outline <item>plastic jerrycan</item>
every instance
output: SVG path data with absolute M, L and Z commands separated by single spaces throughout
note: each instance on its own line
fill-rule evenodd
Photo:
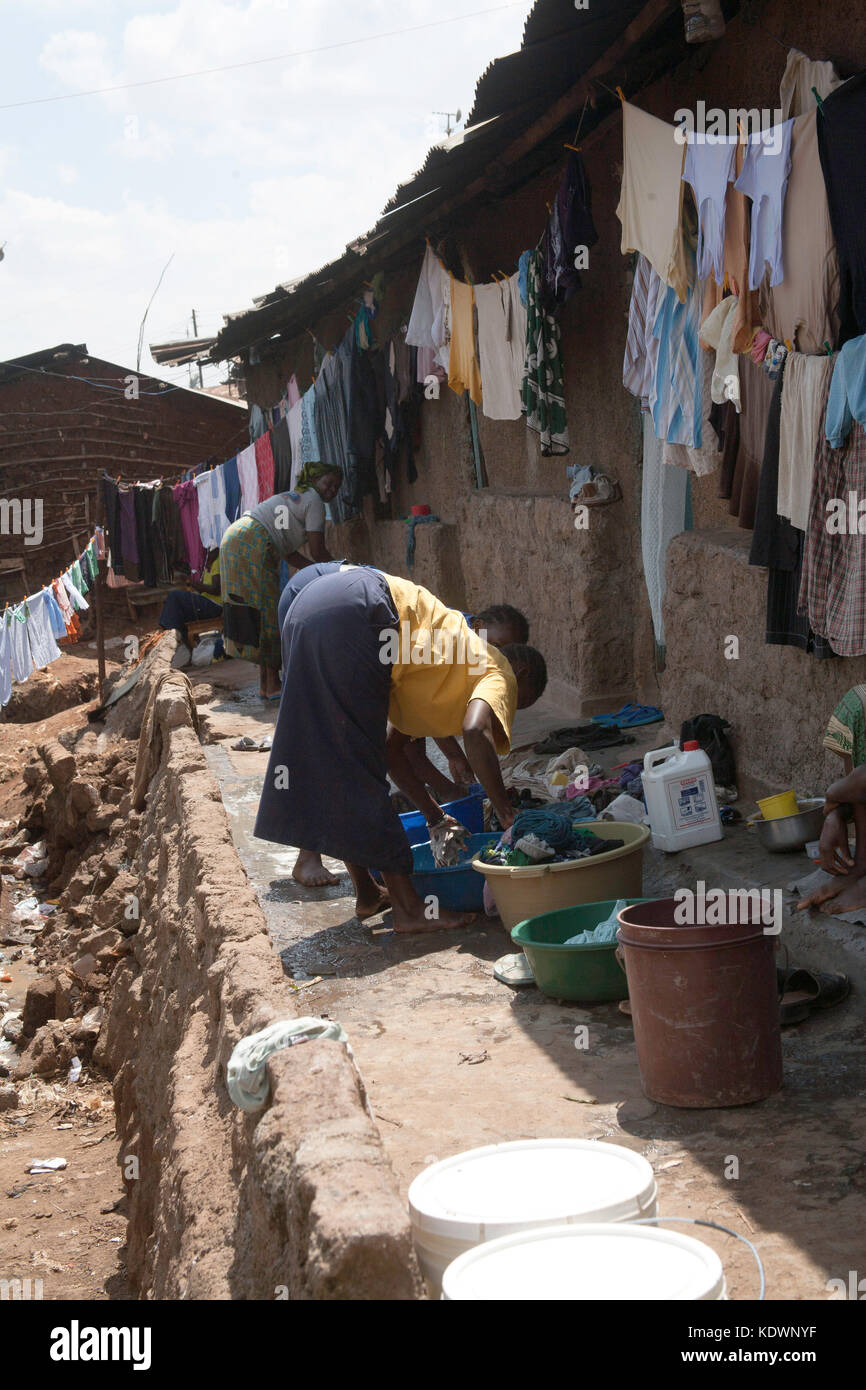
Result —
M 645 754 L 642 782 L 651 828 L 653 846 L 669 853 L 724 838 L 717 802 L 711 762 L 696 741 L 688 741 L 680 748 L 678 744 Z

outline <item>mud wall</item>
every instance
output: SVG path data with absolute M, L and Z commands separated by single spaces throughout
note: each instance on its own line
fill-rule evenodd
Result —
M 171 683 L 155 698 L 154 764 L 135 864 L 142 920 L 133 955 L 120 963 L 112 979 L 112 995 L 95 1056 L 114 1076 L 122 1162 L 129 1198 L 128 1270 L 141 1297 L 161 1299 L 413 1299 L 420 1288 L 406 1215 L 367 1105 L 362 1081 L 343 1045 L 321 1042 L 287 1050 L 268 1062 L 272 1098 L 265 1109 L 250 1115 L 235 1108 L 225 1086 L 225 1066 L 238 1039 L 299 1011 L 271 945 L 264 919 L 232 843 L 219 792 L 206 764 L 185 700 Z M 172 641 L 160 643 L 144 679 L 150 692 L 171 658 Z

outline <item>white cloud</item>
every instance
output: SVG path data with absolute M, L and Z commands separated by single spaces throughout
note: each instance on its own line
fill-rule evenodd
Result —
M 72 185 L 77 182 L 79 175 L 78 170 L 74 165 L 62 163 L 57 166 L 57 178 L 60 183 L 66 186 Z

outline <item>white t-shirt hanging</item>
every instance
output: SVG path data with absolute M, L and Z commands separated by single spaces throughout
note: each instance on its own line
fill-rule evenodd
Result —
M 11 670 L 11 654 L 10 621 L 8 614 L 2 614 L 0 618 L 0 708 L 5 707 L 11 696 L 12 675 Z
M 226 514 L 226 490 L 223 464 L 197 476 L 193 481 L 197 491 L 199 506 L 198 522 L 201 541 L 206 551 L 219 547 L 223 535 L 229 524 Z
M 447 371 L 449 366 L 450 348 L 450 278 L 445 268 L 432 249 L 427 246 L 406 335 L 406 343 L 411 346 L 434 349 L 436 361 Z
M 71 599 L 72 605 L 76 612 L 88 610 L 90 605 L 75 585 L 72 579 L 70 571 L 66 570 L 60 577 L 63 584 Z
M 45 591 L 41 591 L 38 595 L 28 598 L 26 605 L 28 612 L 28 619 L 25 629 L 29 642 L 33 665 L 40 670 L 63 655 L 57 644 L 52 629 L 51 616 Z
M 27 620 L 26 605 L 22 604 L 9 611 L 10 622 L 8 628 L 11 653 L 11 668 L 12 678 L 19 683 L 26 681 L 34 670 L 29 639 L 27 633 Z
M 246 448 L 239 453 L 236 460 L 241 488 L 241 511 L 242 515 L 256 506 L 259 501 L 258 478 L 254 444 Z

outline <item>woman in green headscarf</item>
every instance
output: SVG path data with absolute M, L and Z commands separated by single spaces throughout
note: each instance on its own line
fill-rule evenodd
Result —
M 832 713 L 822 746 L 841 757 L 845 774 L 827 789 L 824 811 L 824 824 L 819 842 L 821 867 L 834 877 L 834 881 L 821 887 L 799 904 L 799 910 L 821 905 L 828 913 L 842 913 L 866 906 L 866 685 L 861 684 L 848 691 Z M 852 858 L 849 843 L 849 822 L 852 818 L 855 829 L 855 850 Z
M 260 666 L 260 691 L 263 699 L 279 699 L 281 651 L 277 614 L 280 595 L 280 563 L 284 559 L 294 570 L 332 559 L 324 544 L 325 504 L 336 496 L 344 480 L 341 468 L 318 461 L 307 465 L 300 475 L 295 490 L 276 494 L 260 503 L 226 529 L 220 547 L 220 572 L 226 654 L 251 661 Z M 301 553 L 304 545 L 310 554 Z

